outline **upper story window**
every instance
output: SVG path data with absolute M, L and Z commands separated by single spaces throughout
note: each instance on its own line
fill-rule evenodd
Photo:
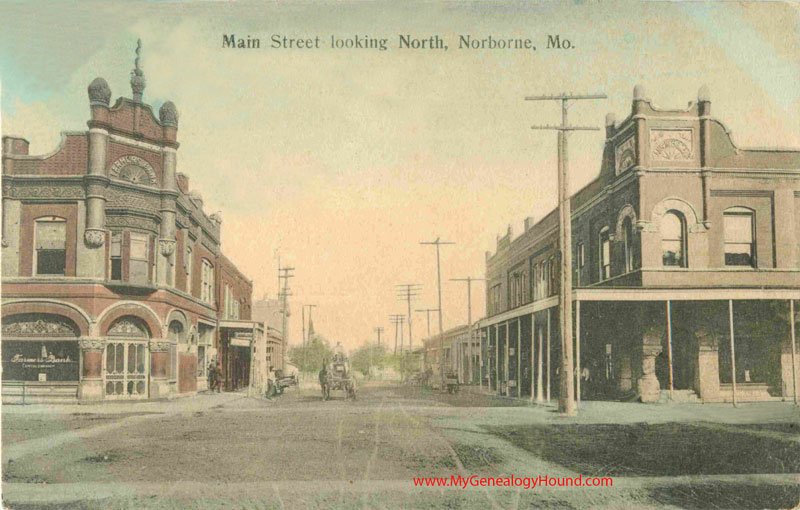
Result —
M 634 267 L 633 240 L 633 229 L 632 222 L 630 217 L 626 217 L 623 221 L 623 226 L 622 233 L 623 237 L 625 269 L 625 273 L 632 271 Z
M 234 300 L 233 305 L 233 318 L 237 320 L 240 319 L 240 314 L 241 306 L 239 301 L 238 300 Z
M 599 272 L 601 281 L 610 278 L 611 274 L 611 254 L 610 235 L 608 227 L 604 227 L 600 232 L 598 241 L 599 257 Z
M 214 286 L 214 269 L 211 263 L 207 260 L 203 259 L 202 263 L 201 286 L 201 298 L 205 303 L 213 304 Z
M 46 217 L 35 220 L 35 266 L 37 275 L 65 275 L 66 265 L 66 220 L 59 217 Z
M 686 246 L 686 230 L 684 218 L 679 212 L 672 210 L 665 213 L 661 220 L 662 252 L 662 260 L 664 266 L 687 267 Z
M 494 314 L 499 312 L 500 295 L 501 289 L 501 285 L 499 283 L 491 287 L 489 291 L 489 313 Z
M 186 292 L 190 294 L 192 293 L 192 287 L 193 267 L 194 263 L 193 250 L 191 246 L 187 246 L 185 253 L 184 264 L 185 271 L 186 275 Z
M 556 256 L 551 256 L 548 262 L 548 273 L 549 277 L 548 286 L 548 296 L 558 294 L 559 290 L 559 281 L 560 273 L 559 268 L 557 264 L 557 260 Z
M 745 266 L 756 267 L 756 249 L 754 234 L 754 210 L 742 207 L 733 207 L 724 211 L 724 252 L 726 266 Z
M 574 286 L 580 286 L 581 282 L 581 277 L 585 264 L 585 246 L 583 242 L 579 242 L 576 246 L 575 269 L 575 279 Z
M 130 233 L 130 241 L 129 282 L 137 284 L 146 284 L 149 280 L 149 236 L 145 234 L 133 233 Z
M 109 250 L 110 264 L 110 280 L 121 281 L 122 279 L 122 247 L 123 237 L 122 232 L 112 232 L 111 235 Z

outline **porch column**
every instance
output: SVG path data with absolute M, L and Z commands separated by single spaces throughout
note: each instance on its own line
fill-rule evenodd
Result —
M 158 338 L 152 338 L 149 343 L 151 371 L 150 372 L 150 399 L 167 397 L 170 393 L 169 374 L 169 347 L 171 343 L 168 339 Z
M 484 340 L 483 330 L 482 329 L 478 331 L 479 349 L 478 357 L 479 365 L 478 369 L 479 375 L 479 387 L 482 391 L 483 381 L 483 358 L 482 353 L 483 355 L 484 344 L 483 340 Z
M 546 340 L 546 372 L 547 394 L 547 402 L 550 402 L 551 398 L 551 373 L 550 356 L 551 318 L 550 308 L 547 309 L 547 317 Z
M 521 398 L 521 348 L 521 315 L 517 321 L 518 325 L 517 332 L 517 339 L 515 352 L 517 360 L 517 369 L 515 385 L 517 392 L 517 398 Z
M 509 396 L 510 391 L 509 388 L 509 354 L 510 334 L 509 321 L 506 321 L 505 326 L 504 358 L 504 369 L 505 391 L 505 396 Z
M 722 400 L 720 394 L 719 367 L 719 357 L 718 338 L 713 332 L 701 327 L 695 332 L 695 336 L 698 346 L 695 387 L 699 395 L 703 402 L 718 402 Z
M 669 380 L 669 397 L 670 401 L 674 400 L 674 391 L 673 368 L 672 345 L 671 311 L 671 303 L 668 299 L 666 303 L 667 325 L 668 349 Z
M 575 362 L 576 370 L 576 401 L 579 403 L 581 399 L 581 378 L 582 378 L 580 350 L 580 301 L 576 299 L 576 333 L 575 337 L 576 349 L 576 364 Z
M 790 300 L 790 308 L 791 348 L 792 355 L 791 359 L 792 363 L 792 381 L 794 404 L 798 405 L 797 375 L 796 345 L 795 332 L 794 300 Z
M 535 368 L 535 356 L 536 352 L 535 347 L 535 314 L 531 312 L 531 323 L 530 338 L 531 346 L 530 350 L 531 378 L 531 386 L 530 399 L 532 402 L 535 398 L 535 382 L 534 375 L 536 371 Z
M 660 396 L 660 385 L 655 372 L 655 358 L 662 352 L 661 337 L 663 330 L 656 326 L 646 326 L 643 332 L 642 339 L 642 373 L 637 382 L 637 388 L 642 402 L 650 403 L 658 401 Z
M 736 380 L 735 353 L 734 327 L 733 322 L 733 308 L 732 299 L 729 299 L 729 318 L 730 340 L 731 370 L 732 394 L 732 403 L 734 407 L 737 407 Z
M 798 369 L 800 370 L 799 362 L 796 351 L 796 322 L 794 300 L 789 300 L 789 307 L 790 319 L 789 321 L 790 331 L 782 343 L 780 357 L 783 393 L 782 391 L 782 396 L 784 400 L 791 398 L 796 406 L 798 403 L 798 392 L 800 385 Z
M 494 330 L 495 334 L 495 391 L 499 392 L 500 388 L 499 382 L 500 380 L 499 365 L 499 325 L 495 324 Z
M 79 400 L 102 400 L 104 397 L 104 390 L 102 370 L 103 362 L 103 355 L 105 347 L 105 339 L 100 337 L 84 337 L 79 340 L 79 344 L 81 351 L 81 363 L 82 367 L 79 386 L 78 395 Z

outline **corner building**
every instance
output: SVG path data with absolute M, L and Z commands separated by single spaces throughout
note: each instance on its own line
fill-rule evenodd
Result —
M 800 153 L 797 149 L 737 147 L 725 126 L 712 116 L 710 95 L 704 86 L 686 110 L 663 110 L 654 106 L 640 86 L 635 87 L 630 116 L 617 124 L 612 114 L 606 118 L 606 139 L 599 176 L 571 197 L 576 383 L 580 399 L 638 399 L 644 402 L 673 400 L 718 402 L 792 399 L 800 389 L 800 363 L 791 339 L 799 336 L 800 260 Z M 481 346 L 481 383 L 496 393 L 542 401 L 558 398 L 561 354 L 557 311 L 560 273 L 557 209 L 537 222 L 526 218 L 524 232 L 514 239 L 511 227 L 486 258 L 487 316 L 477 324 Z
M 234 352 L 221 321 L 227 321 L 227 328 L 258 334 L 262 329 L 250 320 L 252 284 L 220 251 L 220 217 L 204 214 L 202 196 L 189 188 L 189 177 L 177 171 L 178 114 L 173 102 L 165 102 L 156 116 L 152 108 L 141 100 L 146 80 L 137 63 L 131 78 L 133 98 L 120 98 L 110 106 L 111 92 L 105 80 L 97 77 L 88 87 L 90 118 L 87 131 L 64 132 L 59 147 L 48 155 L 30 155 L 27 140 L 7 135 L 2 141 L 3 212 L 2 223 L 2 349 L 4 402 L 24 396 L 29 401 L 168 398 L 207 389 L 207 364 L 218 361 L 222 364 L 226 389 L 234 389 L 248 373 L 237 356 L 236 362 L 223 356 Z

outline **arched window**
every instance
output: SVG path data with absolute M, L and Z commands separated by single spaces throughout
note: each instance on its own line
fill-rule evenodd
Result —
M 610 278 L 611 274 L 611 250 L 609 228 L 605 227 L 600 231 L 599 238 L 599 242 L 598 246 L 599 252 L 599 272 L 601 281 Z
M 744 207 L 732 207 L 724 211 L 724 242 L 725 266 L 745 266 L 756 267 L 756 247 L 754 233 L 754 211 Z
M 35 219 L 35 265 L 37 275 L 65 275 L 66 263 L 66 219 L 54 216 Z
M 678 211 L 670 210 L 664 214 L 661 220 L 662 250 L 662 260 L 664 266 L 687 267 L 686 246 L 686 231 L 684 218 Z
M 632 222 L 630 217 L 626 217 L 623 221 L 623 228 L 622 233 L 623 237 L 625 264 L 625 272 L 631 272 L 634 268 L 633 239 L 633 231 Z

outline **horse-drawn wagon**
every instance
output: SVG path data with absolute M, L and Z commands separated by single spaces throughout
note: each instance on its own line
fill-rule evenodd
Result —
M 319 378 L 323 396 L 323 400 L 330 400 L 330 395 L 332 390 L 340 390 L 345 392 L 345 399 L 349 398 L 356 399 L 356 389 L 355 380 L 352 374 L 349 359 L 342 354 L 335 354 L 333 360 L 330 364 L 325 364 L 319 374 Z

